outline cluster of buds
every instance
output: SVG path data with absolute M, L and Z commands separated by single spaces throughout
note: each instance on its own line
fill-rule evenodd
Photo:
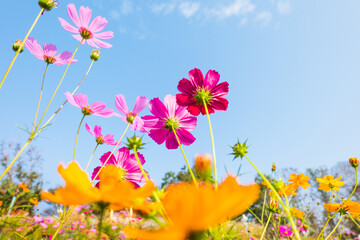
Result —
M 135 134 L 133 137 L 129 138 L 127 138 L 128 143 L 125 145 L 129 148 L 127 149 L 130 150 L 134 149 L 138 150 L 143 148 L 142 146 L 146 144 L 142 142 L 142 137 L 137 137 Z
M 359 160 L 355 157 L 353 157 L 349 159 L 349 161 L 350 165 L 354 168 L 357 168 L 359 165 Z
M 203 154 L 199 155 L 196 155 L 195 160 L 195 166 L 194 164 L 195 171 L 199 177 L 206 180 L 207 179 L 211 178 L 212 170 L 212 166 L 211 168 L 212 163 L 212 159 L 210 154 Z
M 278 201 L 275 199 L 271 198 L 268 205 L 267 204 L 267 209 L 271 212 L 276 213 L 280 213 L 281 210 L 280 210 Z
M 18 50 L 20 54 L 21 53 L 24 51 L 25 47 L 24 43 L 22 43 L 24 42 L 20 40 L 16 40 L 14 44 L 12 46 L 13 51 L 17 52 Z
M 38 2 L 39 6 L 45 10 L 46 11 L 50 11 L 52 9 L 57 7 L 59 3 L 57 1 L 51 0 L 39 0 Z
M 232 147 L 233 153 L 230 154 L 234 155 L 234 159 L 238 158 L 239 156 L 241 159 L 247 154 L 247 150 L 248 146 L 246 145 L 246 141 L 243 143 L 241 143 L 238 141 L 239 142 Z

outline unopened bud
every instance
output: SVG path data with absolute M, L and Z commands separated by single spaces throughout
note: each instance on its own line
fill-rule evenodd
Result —
M 270 212 L 276 213 L 280 212 L 279 204 L 277 200 L 275 199 L 270 199 L 269 203 L 267 207 Z
M 200 177 L 207 178 L 211 176 L 212 172 L 211 163 L 212 165 L 212 159 L 210 154 L 200 154 L 202 155 L 197 155 L 195 158 L 195 170 L 196 172 Z
M 276 169 L 276 166 L 274 162 L 272 165 L 272 169 L 271 169 L 273 173 Z
M 98 61 L 98 60 L 100 56 L 100 51 L 98 49 L 94 49 L 91 54 L 90 57 L 90 59 L 94 61 Z
M 40 7 L 47 11 L 49 11 L 54 8 L 56 8 L 59 3 L 57 1 L 53 0 L 39 0 L 38 3 Z
M 22 41 L 18 40 L 16 40 L 14 44 L 12 46 L 13 51 L 17 52 L 19 49 L 20 49 L 19 53 L 23 52 L 25 48 L 25 46 Z M 21 46 L 21 50 L 20 48 Z
M 238 141 L 239 142 L 232 147 L 233 153 L 230 154 L 234 155 L 234 159 L 240 157 L 241 157 L 241 159 L 247 154 L 247 150 L 248 146 L 246 145 L 246 141 L 243 143 L 241 143 Z
M 349 159 L 349 161 L 350 165 L 354 168 L 357 168 L 359 165 L 359 160 L 355 157 L 353 157 Z

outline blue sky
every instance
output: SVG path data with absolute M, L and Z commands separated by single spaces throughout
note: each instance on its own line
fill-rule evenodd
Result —
M 109 107 L 114 108 L 114 96 L 121 93 L 125 96 L 131 109 L 137 96 L 145 96 L 150 99 L 178 93 L 176 84 L 195 67 L 200 68 L 205 74 L 208 69 L 216 69 L 221 75 L 220 81 L 228 81 L 230 86 L 228 111 L 215 113 L 212 117 L 220 178 L 225 177 L 225 167 L 235 174 L 240 160 L 232 161 L 230 146 L 238 140 L 249 140 L 249 157 L 265 172 L 269 172 L 273 161 L 281 168 L 290 167 L 302 169 L 324 165 L 331 166 L 352 156 L 359 156 L 360 137 L 358 95 L 360 86 L 359 75 L 360 55 L 358 1 L 343 1 L 233 0 L 189 1 L 166 0 L 162 1 L 136 0 L 79 0 L 74 3 L 78 9 L 82 4 L 93 9 L 93 16 L 101 15 L 110 21 L 105 30 L 113 30 L 115 37 L 109 41 L 114 48 L 101 50 L 101 59 L 95 63 L 87 79 L 78 92 L 88 95 L 90 102 L 99 101 L 107 103 Z M 45 63 L 37 59 L 27 50 L 20 55 L 0 92 L 1 111 L 0 140 L 24 143 L 28 136 L 15 125 L 31 126 L 35 110 Z M 42 168 L 46 188 L 62 184 L 61 178 L 55 173 L 59 162 L 71 162 L 77 126 L 81 118 L 80 110 L 68 104 L 59 114 L 51 126 L 32 143 L 44 157 Z M 16 39 L 22 39 L 39 11 L 36 1 L 20 0 L 16 3 L 19 8 L 10 7 L 0 15 L 2 22 L 0 44 L 0 75 L 4 74 L 13 56 L 11 45 Z M 41 43 L 54 43 L 60 51 L 74 51 L 78 43 L 60 24 L 56 17 L 62 17 L 70 22 L 65 6 L 72 1 L 60 1 L 60 7 L 46 13 L 41 17 L 32 34 Z M 166 171 L 178 171 L 185 163 L 179 150 L 167 150 L 164 145 L 158 145 L 144 134 L 146 148 L 142 151 L 147 161 L 144 167 L 159 185 Z M 82 78 L 90 63 L 89 56 L 92 48 L 86 45 L 80 47 L 76 58 L 80 61 L 72 65 L 51 107 L 48 118 L 64 100 L 64 93 L 73 89 Z M 206 117 L 198 117 L 198 127 L 193 133 L 197 139 L 193 145 L 183 148 L 191 162 L 197 153 L 211 153 L 211 145 Z M 101 125 L 104 133 L 110 133 L 119 138 L 127 125 L 117 118 L 103 119 L 92 115 L 84 121 L 92 125 Z M 83 127 L 80 133 L 76 159 L 84 168 L 95 145 L 94 139 Z M 51 65 L 47 74 L 42 108 L 43 110 L 66 67 Z M 242 182 L 250 182 L 255 172 L 248 163 L 244 161 Z M 99 166 L 99 156 L 112 148 L 102 145 L 95 155 L 91 167 Z M 130 130 L 126 136 L 134 134 Z

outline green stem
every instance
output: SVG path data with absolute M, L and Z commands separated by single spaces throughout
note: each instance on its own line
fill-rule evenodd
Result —
M 64 73 L 55 90 L 46 108 L 38 124 L 35 129 L 35 131 L 37 130 L 43 119 L 48 110 L 49 107 L 59 88 L 63 80 L 64 79 L 70 65 L 77 51 L 82 43 L 84 39 L 82 39 L 72 55 L 66 68 Z
M 208 110 L 207 105 L 205 101 L 205 99 L 203 99 L 203 103 L 206 113 L 208 121 L 210 134 L 211 138 L 212 148 L 213 162 L 214 168 L 213 172 L 214 171 L 215 188 L 216 190 L 218 185 L 217 178 L 217 174 L 216 161 L 215 146 L 213 134 L 212 129 L 212 127 Z
M 295 237 L 297 240 L 301 240 L 299 233 L 297 229 L 294 221 L 292 217 L 291 213 L 289 209 L 284 203 L 278 193 L 273 186 L 269 181 L 260 171 L 255 165 L 248 157 L 249 156 L 245 155 L 246 158 L 249 162 L 255 169 L 262 178 L 271 189 L 273 193 L 279 202 L 282 206 L 284 210 L 287 214 L 287 216 L 292 227 Z M 284 195 L 286 196 L 285 193 Z
M 79 124 L 76 137 L 74 150 L 73 157 L 73 162 L 75 161 L 75 157 L 77 145 L 78 138 L 79 134 L 80 128 L 84 119 L 86 115 L 84 114 Z
M 246 209 L 251 213 L 252 213 L 252 214 L 259 222 L 259 224 L 260 222 L 262 226 L 263 224 L 262 220 L 260 220 L 260 219 L 250 208 Z
M 269 216 L 266 224 L 260 239 L 261 240 L 264 238 L 267 228 L 271 218 L 272 214 L 272 211 Z
M 60 220 L 60 224 L 53 236 L 52 239 L 53 240 L 55 240 L 60 230 L 63 226 L 64 224 L 70 216 L 74 210 L 75 208 L 73 205 L 70 209 L 69 207 L 67 211 L 68 213 L 69 214 L 65 213 L 64 214 L 64 219 Z
M 182 153 L 187 165 L 189 171 L 193 181 L 196 186 L 198 187 L 198 184 L 192 170 L 191 169 L 191 168 L 185 154 L 179 139 L 175 130 L 176 129 L 172 129 L 175 136 L 178 144 L 180 148 Z
M 124 132 L 119 140 L 115 146 L 112 151 L 109 155 L 105 162 L 102 165 L 98 172 L 93 179 L 92 182 L 92 184 L 99 175 L 102 170 L 106 165 L 108 161 L 116 149 L 119 144 L 120 144 L 122 139 L 126 133 L 130 125 L 131 124 L 128 124 Z
M 265 207 L 266 204 L 267 190 L 265 190 L 264 199 L 262 211 L 261 219 L 262 227 L 263 225 L 263 219 Z
M 337 224 L 330 234 L 329 235 L 325 240 L 329 239 L 332 234 L 334 233 L 341 221 L 343 217 L 343 214 L 341 214 L 341 216 Z
M 29 30 L 24 39 L 20 45 L 18 50 L 16 51 L 15 55 L 6 72 L 0 83 L 0 90 L 5 80 L 13 65 L 20 52 L 24 45 L 28 37 L 32 31 L 37 22 L 44 10 L 42 7 L 41 9 L 35 20 Z
M 100 215 L 98 226 L 98 230 L 97 228 L 98 234 L 97 239 L 100 240 L 102 239 L 103 223 L 103 221 L 105 209 L 106 208 L 102 207 L 101 206 Z
M 134 154 L 137 161 L 142 174 L 146 181 L 149 181 L 149 179 L 146 173 L 143 168 L 137 153 L 137 149 L 135 145 L 134 147 Z
M 327 225 L 332 218 L 328 218 L 328 219 L 322 229 L 316 240 L 319 240 L 325 229 Z
M 94 154 L 96 150 L 99 145 L 99 143 L 97 143 L 96 147 L 95 147 L 89 160 L 86 167 L 85 172 L 86 172 L 92 159 Z
M 353 217 L 349 214 L 348 216 L 349 216 L 352 221 L 353 221 L 358 228 L 360 228 L 360 225 L 355 221 Z
M 35 126 L 36 122 L 39 109 L 41 101 L 43 91 L 44 83 L 45 78 L 46 74 L 49 64 L 47 64 L 45 70 L 42 81 L 41 89 L 40 93 L 37 107 L 34 119 L 32 131 L 31 133 L 34 134 Z

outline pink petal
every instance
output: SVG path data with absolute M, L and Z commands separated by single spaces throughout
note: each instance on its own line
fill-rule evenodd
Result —
M 91 20 L 92 11 L 91 9 L 87 7 L 81 6 L 79 12 L 81 25 L 86 28 L 90 27 L 89 26 L 90 18 Z
M 103 39 L 110 39 L 114 37 L 114 35 L 112 31 L 105 31 L 107 32 L 98 33 L 94 34 L 95 39 L 96 38 Z
M 176 102 L 176 97 L 169 94 L 170 95 L 166 95 L 164 99 L 164 104 L 167 110 L 167 117 L 172 118 L 176 117 L 175 116 L 175 111 L 178 106 Z
M 138 152 L 138 157 L 140 161 L 140 162 L 143 166 L 145 163 L 146 162 L 144 157 L 143 154 L 139 153 Z M 137 162 L 136 158 L 134 154 L 132 154 L 131 153 L 130 158 L 136 161 Z M 137 163 L 136 165 L 138 165 Z
M 184 129 L 180 128 L 179 128 L 176 130 L 180 143 L 184 145 L 191 145 L 196 139 L 190 132 Z
M 126 123 L 128 123 L 126 117 L 123 116 L 115 112 L 114 111 L 113 116 L 119 117 Z
M 66 30 L 73 33 L 78 33 L 79 31 L 79 29 L 75 27 L 70 24 L 65 20 L 59 17 L 58 19 L 60 22 L 62 27 Z
M 44 54 L 43 50 L 40 45 L 35 38 L 31 38 L 29 37 L 25 43 L 25 44 L 27 48 L 33 55 L 39 59 L 44 60 Z
M 135 182 L 145 182 L 145 180 L 142 173 L 141 174 L 141 170 L 140 172 L 135 172 L 127 173 L 126 178 L 128 181 Z
M 127 160 L 128 160 L 130 155 L 130 151 L 126 149 L 128 148 L 127 147 L 123 147 L 119 149 L 116 155 L 116 158 L 117 166 L 124 167 L 124 164 L 125 166 Z
M 136 116 L 133 122 L 134 123 L 130 125 L 132 126 L 130 126 L 132 130 L 142 131 L 143 130 L 144 122 L 139 116 Z
M 93 171 L 91 178 L 93 181 L 95 177 L 98 173 L 101 168 L 99 165 L 98 167 L 96 167 Z M 100 180 L 99 175 L 98 175 L 95 180 Z
M 169 134 L 167 136 L 166 141 L 166 145 L 165 143 L 166 148 L 171 149 L 177 149 L 178 147 L 179 146 L 175 136 L 173 132 L 169 132 Z
M 223 82 L 217 85 L 212 89 L 211 88 L 210 92 L 213 97 L 223 97 L 227 95 L 229 90 L 229 84 L 227 82 Z
M 64 52 L 63 52 L 55 57 L 56 60 L 54 64 L 59 65 L 61 65 L 68 64 L 72 56 L 72 53 L 67 51 L 66 51 Z M 72 59 L 71 63 L 74 63 L 78 61 L 77 59 Z
M 149 129 L 153 129 L 157 124 L 159 122 L 159 118 L 151 115 L 147 115 L 147 116 L 142 117 L 142 119 L 144 123 L 144 127 Z
M 94 43 L 102 48 L 111 48 L 112 46 L 112 45 L 96 38 L 92 38 L 91 41 L 95 42 Z
M 92 47 L 99 48 L 97 49 L 101 48 L 97 45 L 95 43 L 93 40 L 89 39 L 90 40 L 86 40 L 87 44 Z
M 179 81 L 177 88 L 180 92 L 186 95 L 190 95 L 192 96 L 196 93 L 196 89 L 195 88 L 191 83 L 190 81 L 184 78 L 183 79 Z
M 107 109 L 99 111 L 92 113 L 97 116 L 106 117 L 106 118 L 108 117 L 112 117 L 114 112 L 113 111 L 112 109 Z
M 194 130 L 196 127 L 197 122 L 197 118 L 193 116 L 189 116 L 185 118 L 183 118 L 178 120 L 179 124 L 179 128 L 180 127 L 189 131 Z
M 94 133 L 96 138 L 100 138 L 102 136 L 101 131 L 101 127 L 97 125 L 95 125 L 94 129 Z
M 167 129 L 152 129 L 149 134 L 149 135 L 156 143 L 160 145 L 161 144 L 166 140 L 169 133 L 169 130 Z
M 179 105 L 175 112 L 175 118 L 179 120 L 179 121 L 184 118 L 186 118 L 192 115 L 187 111 L 188 110 L 184 107 L 180 106 Z
M 46 42 L 43 46 L 43 51 L 45 56 L 47 56 L 52 57 L 56 55 L 57 51 L 57 49 L 55 45 L 51 44 L 46 44 Z
M 80 108 L 87 108 L 88 104 L 88 99 L 86 95 L 79 93 L 80 94 L 76 94 L 74 97 L 74 100 Z
M 149 109 L 152 114 L 157 117 L 161 119 L 166 119 L 167 117 L 167 110 L 165 106 L 159 99 L 160 98 L 155 98 L 151 100 L 149 104 Z
M 220 76 L 218 72 L 214 70 L 209 70 L 206 75 L 205 77 L 204 84 L 205 82 L 205 87 L 207 87 L 207 89 L 212 89 L 218 82 L 220 78 Z
M 118 142 L 114 142 L 114 136 L 110 134 L 107 134 L 107 135 L 103 137 L 104 143 L 110 145 L 116 145 L 117 143 Z M 117 145 L 121 145 L 121 141 L 120 143 Z
M 115 105 L 118 110 L 123 114 L 126 116 L 129 112 L 126 102 L 126 101 L 123 95 L 121 94 L 119 94 L 115 96 Z
M 73 97 L 71 93 L 70 92 L 66 92 L 65 95 L 67 98 L 67 100 L 71 105 L 81 108 L 76 102 Z
M 200 88 L 204 86 L 204 82 L 203 75 L 201 71 L 199 69 L 195 68 L 195 69 L 189 71 L 189 77 L 191 82 L 196 88 Z
M 228 107 L 228 100 L 224 98 L 218 97 L 219 98 L 212 99 L 211 103 L 211 107 L 215 110 L 222 111 L 226 111 Z
M 101 31 L 107 26 L 108 22 L 109 21 L 105 20 L 107 19 L 100 16 L 95 17 L 94 19 L 91 23 L 88 29 L 93 33 L 97 33 L 97 32 Z
M 90 126 L 86 123 L 85 122 L 85 127 L 88 132 L 95 137 L 96 137 Z
M 134 115 L 135 114 L 138 114 L 146 107 L 148 103 L 148 99 L 146 97 L 142 96 L 138 96 L 135 103 L 133 110 Z
M 83 27 L 81 24 L 76 8 L 74 4 L 68 4 L 67 8 L 67 12 L 70 18 L 78 28 Z
M 116 165 L 116 161 L 117 162 L 115 157 L 110 151 L 105 153 L 101 156 L 100 161 L 103 166 L 105 163 L 105 161 L 107 166 L 109 164 Z M 110 153 L 111 155 L 109 159 L 109 157 Z M 108 160 L 106 163 L 107 158 Z
M 83 45 L 84 43 L 85 45 L 86 40 L 82 41 L 83 38 L 79 35 L 81 34 L 76 34 L 78 35 L 71 35 L 80 42 L 81 40 Z
M 93 113 L 103 110 L 106 106 L 106 104 L 101 102 L 96 102 L 92 103 L 89 107 L 89 108 Z

